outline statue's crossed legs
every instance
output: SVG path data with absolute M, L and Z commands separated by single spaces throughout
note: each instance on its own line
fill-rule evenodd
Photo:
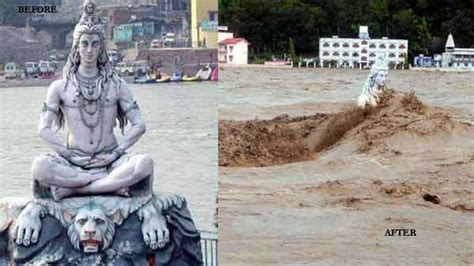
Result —
M 33 161 L 32 170 L 33 179 L 37 181 L 43 186 L 50 188 L 52 195 L 55 200 L 59 200 L 63 198 L 78 195 L 86 195 L 105 194 L 112 193 L 120 195 L 127 195 L 130 187 L 150 176 L 149 192 L 151 193 L 154 168 L 154 163 L 151 157 L 147 155 L 131 155 L 124 154 L 109 166 L 105 167 L 86 169 L 80 167 L 72 164 L 64 158 L 57 155 L 46 154 L 38 157 Z

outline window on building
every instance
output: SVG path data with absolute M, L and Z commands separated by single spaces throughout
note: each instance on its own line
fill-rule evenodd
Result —
M 329 43 L 325 43 L 324 42 L 323 47 L 329 47 L 330 46 Z
M 360 46 L 356 43 L 354 43 L 353 46 L 354 48 L 358 48 Z
M 232 54 L 233 50 L 233 46 L 229 46 L 229 52 L 231 52 Z
M 367 49 L 364 48 L 361 52 L 363 53 L 367 53 Z
M 373 43 L 368 46 L 371 48 L 376 48 L 376 45 Z
M 343 55 L 344 56 L 346 57 L 350 55 L 349 54 L 348 52 L 344 52 Z
M 323 56 L 328 56 L 330 54 L 327 52 L 323 52 Z
M 338 48 L 339 46 L 340 48 L 340 44 L 338 43 L 334 43 L 333 46 L 334 47 Z
M 389 48 L 392 49 L 396 48 L 397 47 L 393 44 L 390 44 Z
M 233 62 L 233 56 L 229 56 L 229 62 Z
M 360 42 L 363 44 L 361 45 L 367 45 L 368 42 L 364 40 L 365 41 Z
M 339 56 L 339 53 L 338 52 L 334 52 L 333 55 L 334 56 Z
M 368 57 L 365 56 L 361 57 L 362 62 L 363 61 L 366 61 L 368 59 L 366 58 Z
M 208 12 L 209 16 L 209 21 L 217 21 L 218 19 L 218 12 L 216 11 L 210 11 Z
M 399 56 L 399 58 L 404 58 L 405 57 L 405 53 L 400 53 Z
M 377 55 L 375 53 L 371 53 L 370 52 L 369 57 L 375 57 Z
M 383 48 L 382 49 L 386 48 L 386 45 L 384 44 L 380 44 L 379 48 Z
M 399 49 L 405 49 L 406 48 L 404 44 L 401 44 L 399 47 Z
M 396 56 L 395 55 L 394 53 L 390 53 L 389 56 L 390 57 L 392 58 Z
M 353 53 L 353 57 L 358 57 L 359 55 L 359 53 L 355 52 Z
M 343 46 L 344 48 L 348 48 L 349 46 L 349 44 L 348 43 L 344 43 Z

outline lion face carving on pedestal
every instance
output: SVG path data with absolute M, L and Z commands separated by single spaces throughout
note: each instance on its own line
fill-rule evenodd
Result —
M 114 213 L 110 215 L 106 215 L 103 210 L 96 206 L 89 205 L 79 209 L 75 214 L 65 210 L 63 213 L 64 220 L 68 222 L 67 234 L 72 244 L 76 249 L 81 250 L 86 253 L 96 253 L 100 250 L 104 250 L 109 247 L 113 240 L 115 233 L 115 225 L 120 221 L 121 217 L 120 211 L 118 210 Z

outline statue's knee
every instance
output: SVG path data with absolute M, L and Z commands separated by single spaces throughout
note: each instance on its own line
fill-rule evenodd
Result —
M 50 165 L 50 159 L 46 156 L 42 155 L 35 158 L 32 164 L 32 170 L 31 168 L 33 178 L 39 181 L 46 181 L 52 176 L 49 172 L 48 170 Z
M 136 169 L 136 173 L 141 176 L 148 176 L 152 175 L 154 166 L 154 162 L 151 156 L 147 155 L 141 155 L 137 160 Z

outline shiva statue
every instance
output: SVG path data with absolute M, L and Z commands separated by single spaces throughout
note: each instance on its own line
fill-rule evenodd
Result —
M 105 48 L 106 42 L 105 23 L 99 18 L 92 1 L 85 1 L 84 12 L 79 22 L 74 29 L 72 47 L 63 71 L 62 78 L 52 83 L 48 90 L 39 125 L 38 134 L 56 154 L 41 155 L 34 160 L 32 167 L 32 177 L 46 196 L 50 192 L 52 197 L 57 200 L 77 195 L 110 194 L 128 195 L 131 186 L 147 179 L 147 188 L 152 188 L 153 159 L 147 155 L 128 155 L 127 150 L 140 139 L 145 132 L 146 128 L 136 101 L 126 83 L 109 67 L 107 53 Z M 123 140 L 119 143 L 114 134 L 116 119 L 123 134 L 126 124 L 131 123 L 131 128 L 124 135 Z M 68 131 L 66 144 L 63 144 L 53 128 L 54 123 L 58 129 L 66 126 Z
M 361 94 L 358 98 L 358 107 L 364 108 L 367 106 L 376 107 L 378 103 L 379 99 L 379 95 L 384 91 L 388 74 L 388 66 L 386 58 L 384 54 L 379 54 L 375 62 L 372 66 L 369 74 Z
M 126 153 L 146 131 L 145 123 L 141 116 L 139 107 L 126 83 L 109 65 L 106 48 L 106 20 L 100 16 L 93 0 L 86 0 L 83 6 L 83 13 L 73 32 L 73 44 L 61 77 L 49 86 L 39 122 L 38 135 L 55 152 L 36 157 L 32 163 L 33 194 L 35 199 L 24 204 L 7 224 L 12 247 L 8 248 L 11 257 L 15 263 L 47 264 L 51 263 L 83 265 L 99 264 L 122 265 L 140 265 L 153 261 L 161 264 L 189 262 L 193 265 L 202 264 L 199 235 L 182 196 L 154 194 L 152 188 L 154 173 L 154 162 L 149 155 L 131 155 Z M 124 137 L 119 142 L 113 132 L 117 123 Z M 67 129 L 67 137 L 64 143 L 56 132 L 63 128 Z M 0 239 L 3 235 L 5 228 L 0 226 Z M 0 264 L 5 254 L 0 251 Z

